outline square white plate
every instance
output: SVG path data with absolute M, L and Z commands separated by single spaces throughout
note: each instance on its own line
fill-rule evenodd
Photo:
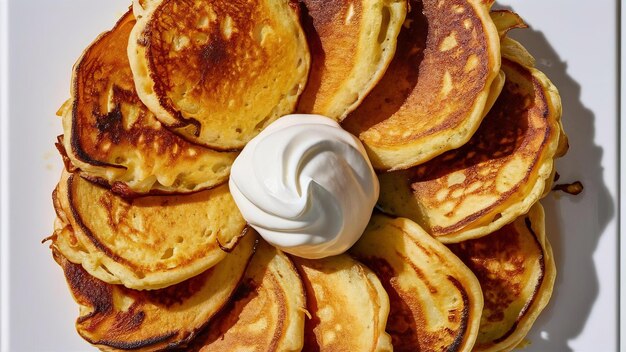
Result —
M 75 334 L 74 323 L 78 310 L 68 292 L 61 271 L 52 260 L 48 246 L 39 242 L 51 233 L 54 215 L 50 195 L 59 177 L 62 165 L 53 145 L 56 136 L 61 133 L 61 124 L 54 112 L 68 96 L 72 65 L 86 46 L 101 32 L 110 28 L 128 6 L 129 0 L 0 0 L 0 69 L 0 122 L 0 187 L 1 207 L 0 276 L 1 350 L 15 352 L 58 351 L 86 351 L 95 350 Z M 540 317 L 529 336 L 530 346 L 523 351 L 615 351 L 618 347 L 618 202 L 618 63 L 617 58 L 618 0 L 581 1 L 561 0 L 507 0 L 500 3 L 509 5 L 526 19 L 532 29 L 514 31 L 514 35 L 537 57 L 539 68 L 545 71 L 561 91 L 564 109 L 564 124 L 571 143 L 569 154 L 557 163 L 562 182 L 583 181 L 585 192 L 577 197 L 560 194 L 550 195 L 545 201 L 548 235 L 553 246 L 559 271 L 553 298 L 548 308 Z

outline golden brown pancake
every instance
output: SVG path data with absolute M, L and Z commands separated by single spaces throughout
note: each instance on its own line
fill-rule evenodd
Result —
M 235 292 L 230 302 L 211 322 L 204 333 L 195 340 L 187 351 L 301 351 L 303 344 L 306 301 L 304 290 L 297 271 L 287 256 L 264 241 L 260 241 L 240 285 Z
M 547 183 L 551 182 L 554 161 L 559 147 L 561 107 L 560 99 L 556 89 L 543 73 L 533 68 L 526 67 L 504 58 L 501 66 L 506 75 L 506 82 L 502 92 L 477 132 L 467 144 L 460 148 L 446 153 L 422 165 L 406 170 L 380 175 L 381 187 L 380 207 L 388 213 L 409 218 L 417 222 L 432 235 L 443 242 L 451 243 L 486 235 L 511 222 L 524 213 L 545 193 Z
M 391 306 L 386 331 L 391 335 L 394 351 L 471 351 L 478 332 L 483 302 L 482 293 L 478 281 L 472 272 L 445 246 L 431 237 L 416 224 L 408 219 L 402 218 L 393 219 L 381 214 L 374 214 L 362 237 L 350 251 L 353 256 L 373 270 L 380 279 L 389 296 Z
M 293 257 L 295 263 L 300 273 L 305 287 L 307 300 L 307 309 L 310 315 L 305 324 L 305 334 L 304 351 L 392 351 L 391 338 L 385 331 L 389 309 L 389 300 L 383 287 L 374 273 L 346 254 L 321 259 L 311 260 Z
M 491 16 L 498 30 L 501 40 L 501 52 L 503 57 L 526 67 L 535 67 L 535 59 L 520 43 L 507 36 L 508 32 L 513 29 L 520 28 L 526 28 L 528 27 L 521 17 L 517 13 L 507 10 L 491 11 Z M 565 155 L 569 149 L 568 138 L 563 129 L 562 120 L 559 120 L 560 129 L 559 146 L 556 153 L 556 157 L 561 157 Z M 559 105 L 557 108 L 561 108 Z
M 509 351 L 516 347 L 527 334 L 537 317 L 547 304 L 552 294 L 556 272 L 551 247 L 545 235 L 544 214 L 543 209 L 538 202 L 527 215 L 522 216 L 512 223 L 485 237 L 448 246 L 476 275 L 482 287 L 485 302 L 479 332 L 474 351 L 492 352 L 499 351 Z
M 224 183 L 228 178 L 231 165 L 236 153 L 222 153 L 192 144 L 164 128 L 138 97 L 127 55 L 128 36 L 136 22 L 132 13 L 128 12 L 123 16 L 112 30 L 101 35 L 83 54 L 74 67 L 71 106 L 61 109 L 65 136 L 62 141 L 64 151 L 83 176 L 113 185 L 113 189 L 125 193 L 175 192 L 180 193 L 197 191 Z
M 505 35 L 501 42 L 502 48 L 502 56 L 507 59 L 527 67 L 535 67 L 535 58 L 518 42 Z M 562 120 L 559 119 L 560 134 L 559 139 L 559 144 L 555 156 L 560 157 L 564 156 L 567 152 L 569 147 L 568 137 L 563 128 Z M 554 107 L 559 110 L 559 116 L 561 113 L 562 108 L 560 104 Z M 512 14 L 509 16 L 513 16 L 517 14 Z
M 127 201 L 108 190 L 83 179 L 75 174 L 64 173 L 58 187 L 55 204 L 59 217 L 75 234 L 76 240 L 60 242 L 57 247 L 67 258 L 84 267 L 87 272 L 101 280 L 135 289 L 154 289 L 166 287 L 195 276 L 220 262 L 245 234 L 249 231 L 230 194 L 227 185 L 201 192 L 182 196 L 159 196 L 143 197 Z
M 357 109 L 344 121 L 343 126 L 362 140 L 376 169 L 383 170 L 405 169 L 424 162 L 444 152 L 459 147 L 469 140 L 480 124 L 492 83 L 500 71 L 500 56 L 498 32 L 489 15 L 491 1 L 473 0 L 411 0 L 409 13 L 398 39 L 397 51 L 393 60 L 382 79 Z
M 77 331 L 87 341 L 106 351 L 132 350 L 137 351 L 158 351 L 168 348 L 182 347 L 192 339 L 197 333 L 226 303 L 241 279 L 253 250 L 256 235 L 249 235 L 242 242 L 216 266 L 188 280 L 164 289 L 149 291 L 139 291 L 128 289 L 121 285 L 108 284 L 91 276 L 79 265 L 71 263 L 53 247 L 53 257 L 63 269 L 71 292 L 75 300 L 80 306 L 80 315 L 76 322 Z
M 311 70 L 308 83 L 299 101 L 298 112 L 320 114 L 340 121 L 350 112 L 356 108 L 383 75 L 395 53 L 398 34 L 406 17 L 407 5 L 406 0 L 303 0 L 303 25 L 311 54 Z
M 298 98 L 307 82 L 310 60 L 305 36 L 300 25 L 298 6 L 295 2 L 282 0 L 263 0 L 251 2 L 242 0 L 147 0 L 130 37 L 128 52 L 138 93 L 141 99 L 163 124 L 190 140 L 217 150 L 231 150 L 240 149 L 266 126 L 277 118 L 294 111 Z

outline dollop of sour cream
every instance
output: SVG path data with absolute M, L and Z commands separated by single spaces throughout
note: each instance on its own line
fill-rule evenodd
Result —
M 288 253 L 310 259 L 316 259 L 343 253 L 359 239 L 369 221 L 379 194 L 379 183 L 363 146 L 357 138 L 341 128 L 337 122 L 324 116 L 299 114 L 282 117 L 270 125 L 246 145 L 232 166 L 229 184 L 231 193 L 244 218 L 267 242 Z

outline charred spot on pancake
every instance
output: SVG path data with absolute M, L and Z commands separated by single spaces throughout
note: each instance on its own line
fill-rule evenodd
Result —
M 78 171 L 78 168 L 73 165 L 69 157 L 68 157 L 66 149 L 65 150 L 63 139 L 64 141 L 64 135 L 59 135 L 57 138 L 57 142 L 55 143 L 55 147 L 59 153 L 62 159 L 62 161 L 64 165 L 65 170 L 66 170 L 71 173 Z
M 93 344 L 103 345 L 123 350 L 136 350 L 144 347 L 148 347 L 160 343 L 164 342 L 176 336 L 177 332 L 175 331 L 159 336 L 156 336 L 151 338 L 137 341 L 132 341 L 128 342 L 119 340 L 107 340 L 89 341 Z M 86 338 L 88 341 L 90 340 Z
M 240 34 L 248 32 L 253 13 L 242 1 L 236 0 L 231 3 L 222 1 L 214 2 L 209 6 L 195 4 L 191 1 L 182 1 L 176 4 L 166 4 L 158 8 L 154 16 L 156 20 L 152 22 L 152 35 L 148 49 L 154 55 L 152 65 L 157 61 L 162 64 L 153 67 L 157 74 L 152 78 L 156 80 L 154 87 L 166 109 L 177 116 L 187 124 L 191 124 L 200 129 L 200 122 L 175 107 L 177 91 L 180 77 L 172 77 L 167 72 L 186 72 L 187 79 L 192 85 L 182 92 L 182 96 L 189 94 L 202 94 L 206 91 L 213 94 L 220 94 L 222 79 L 231 79 L 244 70 L 239 65 L 241 60 L 231 40 L 235 41 L 257 59 L 262 60 L 261 53 L 250 43 L 250 39 Z M 181 47 L 176 51 L 177 55 L 166 56 L 160 54 L 172 45 Z M 207 18 L 207 29 L 197 29 L 188 24 L 201 22 L 202 18 Z M 176 17 L 179 22 L 173 27 L 168 19 Z M 194 38 L 206 38 L 205 40 L 194 40 Z M 193 68 L 193 71 L 188 71 L 187 67 Z
M 95 118 L 95 126 L 99 131 L 101 135 L 107 133 L 110 137 L 113 142 L 117 144 L 120 142 L 120 131 L 122 119 L 122 114 L 120 104 L 117 104 L 112 110 L 104 114 L 100 113 L 97 108 L 94 109 L 93 114 Z
M 318 29 L 315 25 L 320 26 L 319 22 L 330 17 L 317 15 L 314 19 L 309 12 L 332 7 L 336 4 L 339 4 L 339 1 L 330 1 L 328 6 L 324 6 L 316 7 L 323 1 L 301 1 L 302 13 L 302 26 L 306 36 L 311 58 L 311 65 L 307 84 L 298 104 L 298 111 L 311 112 L 316 101 L 310 97 L 316 95 L 321 87 L 322 81 L 322 71 L 325 64 L 326 58 L 319 31 L 324 27 Z
M 462 308 L 449 311 L 450 315 L 454 317 L 451 321 L 459 322 L 459 326 L 457 331 L 450 331 L 449 333 L 455 337 L 452 343 L 447 347 L 447 351 L 458 351 L 466 336 L 466 332 L 468 327 L 468 322 L 470 318 L 469 298 L 467 292 L 461 283 L 454 276 L 448 276 L 447 278 L 456 288 L 461 295 L 462 303 Z
M 136 197 L 140 195 L 139 194 L 135 192 L 126 184 L 122 182 L 114 182 L 111 186 L 111 192 L 125 199 L 131 199 Z
M 139 329 L 144 321 L 145 317 L 145 313 L 142 309 L 136 310 L 134 306 L 132 306 L 126 311 L 118 314 L 118 319 L 114 322 L 110 328 L 110 332 L 114 334 L 119 333 L 127 333 Z
M 259 288 L 259 284 L 249 277 L 248 279 L 242 281 L 236 290 L 232 297 L 232 301 L 235 302 L 246 300 L 248 301 L 251 299 L 251 295 Z
M 212 65 L 220 65 L 224 63 L 228 57 L 227 49 L 227 44 L 221 36 L 216 36 L 214 40 L 210 41 L 208 44 L 201 48 L 199 53 L 200 55 L 201 68 L 203 73 L 201 82 L 206 78 L 205 71 L 206 73 L 205 67 Z
M 100 315 L 109 314 L 113 309 L 113 300 L 111 288 L 109 285 L 89 275 L 80 265 L 71 263 L 55 250 L 53 250 L 53 256 L 55 260 L 63 268 L 68 284 L 73 292 L 77 294 L 76 299 L 81 303 L 93 308 L 92 312 L 78 318 L 77 323 L 82 323 L 87 320 Z

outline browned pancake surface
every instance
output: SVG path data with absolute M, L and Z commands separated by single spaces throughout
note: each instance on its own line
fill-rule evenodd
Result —
M 555 267 L 550 247 L 544 234 L 543 211 L 538 210 L 536 206 L 529 215 L 522 216 L 514 222 L 485 237 L 448 246 L 476 275 L 483 291 L 485 302 L 478 337 L 474 351 L 496 351 L 512 349 L 527 333 L 539 313 L 544 307 L 551 294 L 554 285 Z M 542 215 L 536 216 L 539 211 Z
M 382 79 L 358 108 L 344 122 L 344 128 L 362 139 L 366 145 L 373 150 L 371 158 L 382 169 L 396 168 L 396 165 L 387 165 L 387 161 L 379 159 L 378 148 L 402 151 L 403 146 L 422 144 L 422 149 L 404 157 L 411 160 L 410 165 L 400 165 L 404 168 L 425 161 L 446 150 L 459 146 L 445 146 L 447 140 L 432 143 L 431 139 L 444 132 L 456 140 L 455 134 L 464 135 L 464 142 L 478 125 L 481 119 L 467 117 L 473 114 L 477 97 L 486 91 L 497 72 L 492 70 L 496 64 L 490 49 L 484 24 L 474 8 L 478 2 L 462 0 L 449 0 L 441 1 L 431 0 L 417 1 L 413 0 L 403 29 L 398 36 L 398 47 L 394 58 Z
M 189 350 L 202 352 L 227 350 L 240 351 L 296 351 L 302 348 L 304 331 L 305 293 L 297 271 L 287 256 L 264 241 L 260 242 L 242 281 L 229 302 L 211 322 L 202 335 L 195 339 Z
M 386 330 L 392 337 L 394 351 L 470 351 L 476 338 L 483 303 L 479 283 L 467 267 L 442 244 L 435 240 L 410 220 L 401 218 L 394 219 L 381 215 L 374 215 L 363 236 L 349 252 L 376 273 L 388 294 L 391 307 Z
M 390 336 L 385 332 L 385 328 L 389 311 L 389 301 L 384 289 L 376 275 L 362 264 L 345 254 L 313 260 L 293 257 L 294 261 L 299 271 L 306 291 L 307 307 L 310 317 L 306 321 L 304 333 L 304 351 L 390 351 L 392 348 Z
M 96 179 L 105 179 L 105 182 L 122 184 L 132 192 L 146 193 L 152 190 L 187 192 L 214 186 L 227 180 L 230 165 L 236 155 L 232 153 L 219 153 L 190 143 L 164 128 L 138 97 L 127 54 L 128 37 L 136 21 L 130 11 L 123 16 L 113 30 L 102 35 L 86 50 L 74 70 L 73 89 L 73 103 L 71 114 L 65 117 L 66 134 L 70 136 L 66 143 L 66 148 L 74 160 L 78 160 L 84 174 Z M 114 177 L 107 179 L 107 169 L 113 169 Z
M 182 196 L 158 196 L 142 197 L 127 201 L 108 190 L 92 183 L 75 174 L 64 173 L 57 192 L 60 217 L 73 229 L 81 245 L 60 246 L 59 250 L 73 262 L 81 263 L 90 274 L 108 283 L 121 284 L 134 289 L 153 289 L 166 287 L 194 276 L 215 265 L 226 257 L 229 250 L 249 231 L 230 194 L 226 185 L 210 190 Z
M 393 57 L 397 43 L 396 39 L 406 14 L 406 5 L 405 1 L 390 0 L 303 0 L 302 4 L 303 14 L 303 28 L 307 37 L 311 58 L 311 68 L 308 83 L 299 101 L 297 111 L 303 113 L 316 113 L 338 120 L 344 119 L 346 115 L 357 107 L 382 76 Z
M 189 139 L 217 150 L 231 150 L 240 149 L 271 121 L 294 110 L 297 99 L 305 85 L 309 66 L 308 48 L 298 19 L 298 7 L 295 2 L 271 0 L 252 2 L 241 0 L 214 0 L 210 1 L 184 0 L 177 1 L 161 0 L 148 5 L 150 11 L 140 20 L 132 36 L 135 40 L 129 48 L 131 60 L 137 68 L 134 73 L 142 100 L 155 112 L 160 121 Z
M 381 195 L 380 204 L 385 211 L 415 219 L 434 236 L 446 241 L 453 241 L 466 229 L 470 230 L 499 220 L 499 213 L 524 201 L 525 197 L 540 198 L 543 189 L 535 191 L 536 183 L 547 175 L 539 175 L 552 170 L 552 159 L 559 134 L 560 106 L 548 92 L 545 81 L 541 81 L 527 68 L 505 59 L 502 67 L 508 78 L 501 94 L 474 136 L 462 147 L 444 154 L 424 164 L 405 170 L 381 175 Z M 539 169 L 548 165 L 550 170 Z
M 149 291 L 139 291 L 128 289 L 121 285 L 108 284 L 89 275 L 80 265 L 72 263 L 66 259 L 53 247 L 53 257 L 63 269 L 72 295 L 80 307 L 80 315 L 76 322 L 76 328 L 83 338 L 105 350 L 120 350 L 153 351 L 182 346 L 189 342 L 195 335 L 228 300 L 240 279 L 252 253 L 255 236 L 251 235 L 241 242 L 232 253 L 215 267 L 188 280 L 167 288 Z
M 322 0 L 304 0 L 303 26 L 308 42 L 311 55 L 311 67 L 307 86 L 302 95 L 298 107 L 298 111 L 305 112 L 315 112 L 318 104 L 317 110 L 324 109 L 324 96 L 343 84 L 342 80 L 346 74 L 343 70 L 350 68 L 354 65 L 356 58 L 352 54 L 356 52 L 358 43 L 354 35 L 344 35 L 359 32 L 360 20 L 363 11 L 361 0 L 353 0 L 349 1 L 339 0 L 326 1 Z M 345 21 L 349 8 L 353 13 L 353 21 Z

